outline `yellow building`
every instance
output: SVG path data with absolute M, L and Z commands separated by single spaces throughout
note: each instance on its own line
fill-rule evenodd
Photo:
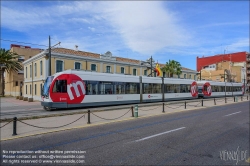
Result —
M 246 78 L 245 73 L 245 63 L 243 62 L 235 62 L 226 61 L 210 65 L 207 67 L 201 70 L 201 80 L 206 80 L 224 82 L 239 82 L 246 83 L 246 80 L 243 80 Z M 198 76 L 198 79 L 200 79 L 200 76 Z
M 75 50 L 63 48 L 52 48 L 51 51 L 51 75 L 55 74 L 55 73 L 70 69 L 87 70 L 87 71 L 107 73 L 112 73 L 138 76 L 139 75 L 147 76 L 151 74 L 151 70 L 150 59 L 143 61 L 125 58 L 113 56 L 111 52 L 109 51 L 104 54 L 99 54 L 81 51 L 76 49 Z M 41 93 L 43 84 L 49 72 L 49 65 L 48 50 L 46 50 L 23 62 L 24 66 L 24 86 L 23 95 L 24 97 L 33 98 L 33 100 L 41 100 Z M 196 71 L 185 68 L 183 68 L 183 74 L 178 78 L 196 79 Z M 155 67 L 156 63 L 152 58 L 152 66 Z M 160 66 L 164 66 L 162 63 Z M 154 72 L 152 76 L 155 76 Z M 178 77 L 177 75 L 173 77 Z
M 5 83 L 4 92 L 6 96 L 10 95 L 11 96 L 20 96 L 23 94 L 22 89 L 22 87 L 24 79 L 24 73 L 23 71 L 13 72 L 15 71 L 10 71 L 9 73 L 5 71 Z M 41 52 L 43 51 L 40 49 L 32 48 L 28 46 L 24 46 L 11 44 L 10 52 L 14 52 L 16 53 L 21 57 L 17 60 L 22 63 L 24 61 Z

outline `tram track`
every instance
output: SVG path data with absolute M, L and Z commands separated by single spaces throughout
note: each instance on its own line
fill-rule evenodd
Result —
M 15 106 L 15 110 L 5 110 L 0 111 L 0 121 L 11 119 L 14 117 L 23 118 L 42 117 L 56 116 L 56 115 L 60 116 L 72 114 L 83 113 L 88 111 L 86 110 L 97 111 L 104 111 L 120 109 L 129 109 L 136 104 L 140 107 L 155 106 L 159 105 L 163 102 L 152 102 L 148 103 L 142 103 L 128 104 L 112 106 L 104 106 L 80 108 L 61 109 L 57 109 L 52 111 L 45 111 L 42 107 L 38 108 L 22 108 L 18 110 Z M 208 98 L 206 99 L 197 99 L 183 100 L 169 101 L 165 101 L 165 103 L 169 105 L 184 104 L 184 100 L 188 103 L 202 102 L 201 101 L 201 100 L 205 101 L 208 100 L 212 100 L 215 98 Z M 224 100 L 224 97 L 218 97 L 215 99 L 220 100 Z M 230 97 L 228 96 L 227 98 L 232 98 L 232 96 Z

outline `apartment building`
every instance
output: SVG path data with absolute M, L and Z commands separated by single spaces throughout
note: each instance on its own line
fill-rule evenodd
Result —
M 16 96 L 22 96 L 23 92 L 23 88 L 24 74 L 24 70 L 16 72 L 12 71 L 9 72 L 5 71 L 5 76 L 4 81 L 5 79 L 4 87 L 4 91 L 5 95 Z M 21 57 L 17 60 L 21 63 L 39 53 L 43 51 L 43 50 L 36 48 L 32 48 L 29 46 L 25 46 L 13 44 L 11 44 L 10 47 L 10 51 L 16 53 Z

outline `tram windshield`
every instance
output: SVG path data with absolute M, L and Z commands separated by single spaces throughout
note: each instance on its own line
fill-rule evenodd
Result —
M 47 77 L 47 78 L 45 82 L 43 87 L 43 91 L 42 96 L 49 96 L 49 91 L 50 85 L 54 77 L 55 76 L 51 76 Z

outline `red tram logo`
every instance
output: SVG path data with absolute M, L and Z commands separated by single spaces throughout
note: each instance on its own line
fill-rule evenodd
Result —
M 203 86 L 203 94 L 206 96 L 211 96 L 212 92 L 212 88 L 209 82 L 206 82 Z
M 82 102 L 85 96 L 86 92 L 86 87 L 84 81 L 78 76 L 74 74 L 63 74 L 54 79 L 54 80 L 51 85 L 54 87 L 57 80 L 67 80 L 67 87 L 64 88 L 67 88 L 67 93 L 56 93 L 51 91 L 50 96 L 53 102 L 61 102 L 63 101 L 68 103 L 69 104 L 77 104 Z M 53 89 L 52 87 L 51 89 Z
M 190 91 L 192 96 L 195 97 L 198 95 L 198 87 L 196 82 L 194 82 L 191 84 Z

